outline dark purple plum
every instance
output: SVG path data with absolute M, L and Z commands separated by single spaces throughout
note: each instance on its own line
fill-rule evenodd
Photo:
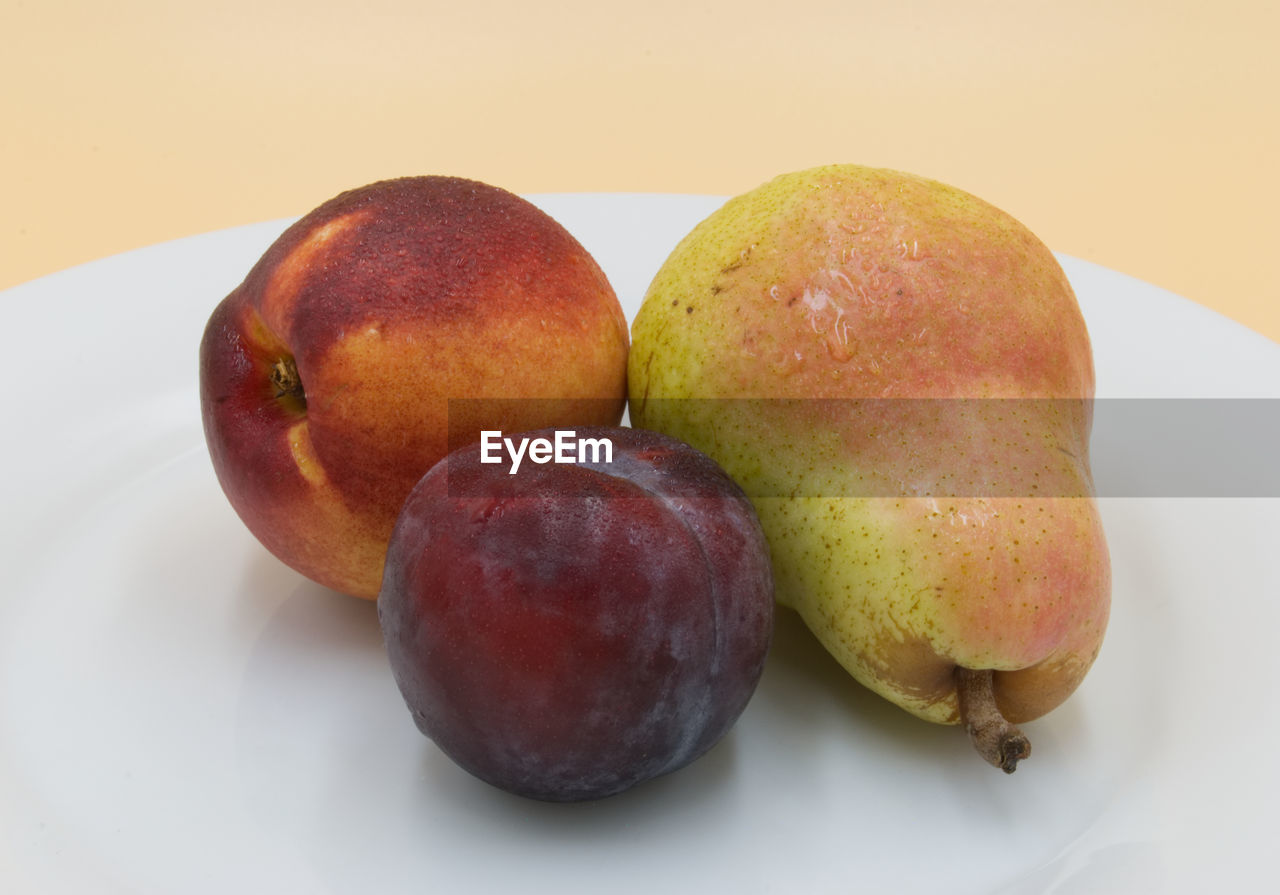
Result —
M 512 475 L 510 460 L 483 462 L 480 443 L 450 453 L 419 481 L 401 511 L 390 542 L 378 611 L 394 676 L 419 729 L 466 771 L 509 792 L 554 802 L 602 798 L 686 766 L 721 740 L 744 710 L 761 676 L 773 624 L 773 581 L 766 542 L 754 511 L 739 487 L 707 456 L 668 436 L 637 429 L 609 427 L 577 429 L 576 437 L 610 440 L 613 459 L 583 457 L 577 463 L 523 462 Z M 538 430 L 518 437 L 554 439 L 556 430 Z

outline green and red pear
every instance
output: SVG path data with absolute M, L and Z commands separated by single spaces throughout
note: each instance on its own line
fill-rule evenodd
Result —
M 1086 326 L 1068 280 L 1051 252 L 1019 221 L 969 193 L 920 176 L 852 165 L 836 165 L 787 174 L 729 201 L 683 239 L 654 278 L 633 326 L 629 389 L 632 422 L 680 437 L 714 457 L 750 494 L 768 536 L 780 602 L 797 610 L 819 640 L 857 680 L 923 719 L 969 727 L 980 753 L 1010 772 L 1030 746 L 1014 724 L 1047 714 L 1075 691 L 1100 649 L 1111 603 L 1108 553 L 1095 502 L 1088 450 L 1095 374 Z

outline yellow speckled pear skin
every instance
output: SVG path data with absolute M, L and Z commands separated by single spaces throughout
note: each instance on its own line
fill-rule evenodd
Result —
M 658 272 L 633 323 L 628 382 L 632 423 L 682 438 L 715 458 L 750 494 L 770 542 L 779 602 L 797 610 L 816 637 L 858 681 L 922 719 L 945 724 L 964 723 L 983 758 L 1010 772 L 1030 746 L 1013 724 L 1038 718 L 1074 692 L 1100 650 L 1111 602 L 1109 557 L 1095 502 L 1088 451 L 1094 381 L 1091 345 L 1076 298 L 1056 258 L 1027 228 L 1002 211 L 959 189 L 902 172 L 839 164 L 788 174 L 729 201 L 684 237 Z

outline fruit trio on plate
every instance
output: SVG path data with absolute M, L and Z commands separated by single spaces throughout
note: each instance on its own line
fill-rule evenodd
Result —
M 357 597 L 376 598 L 393 674 L 418 727 L 463 768 L 508 791 L 546 800 L 598 799 L 686 765 L 721 740 L 747 705 L 765 665 L 776 602 L 798 612 L 821 644 L 861 683 L 927 721 L 964 725 L 981 756 L 1010 773 L 1031 748 L 1016 724 L 1048 713 L 1077 688 L 1100 649 L 1110 602 L 1109 564 L 1087 460 L 1094 372 L 1088 333 L 1069 283 L 1050 251 L 1018 221 L 962 190 L 900 172 L 840 164 L 785 175 L 728 202 L 680 241 L 651 283 L 631 330 L 604 273 L 568 231 L 530 203 L 496 187 L 457 178 L 417 177 L 375 183 L 329 200 L 288 229 L 212 314 L 200 348 L 201 410 L 213 465 L 231 505 L 269 551 L 311 579 Z

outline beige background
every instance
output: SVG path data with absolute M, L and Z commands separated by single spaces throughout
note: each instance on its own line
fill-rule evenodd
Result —
M 0 171 L 0 288 L 105 255 L 208 230 L 302 213 L 340 190 L 389 176 L 436 172 L 473 177 L 520 192 L 601 191 L 737 193 L 788 170 L 839 160 L 884 165 L 939 178 L 976 193 L 1020 217 L 1053 248 L 1125 272 L 1184 295 L 1280 341 L 1277 202 L 1280 198 L 1280 15 L 1275 4 L 1247 0 L 1053 3 L 1019 0 L 858 2 L 681 0 L 634 2 L 471 0 L 467 4 L 376 0 L 344 5 L 284 0 L 161 3 L 156 0 L 0 0 Z

